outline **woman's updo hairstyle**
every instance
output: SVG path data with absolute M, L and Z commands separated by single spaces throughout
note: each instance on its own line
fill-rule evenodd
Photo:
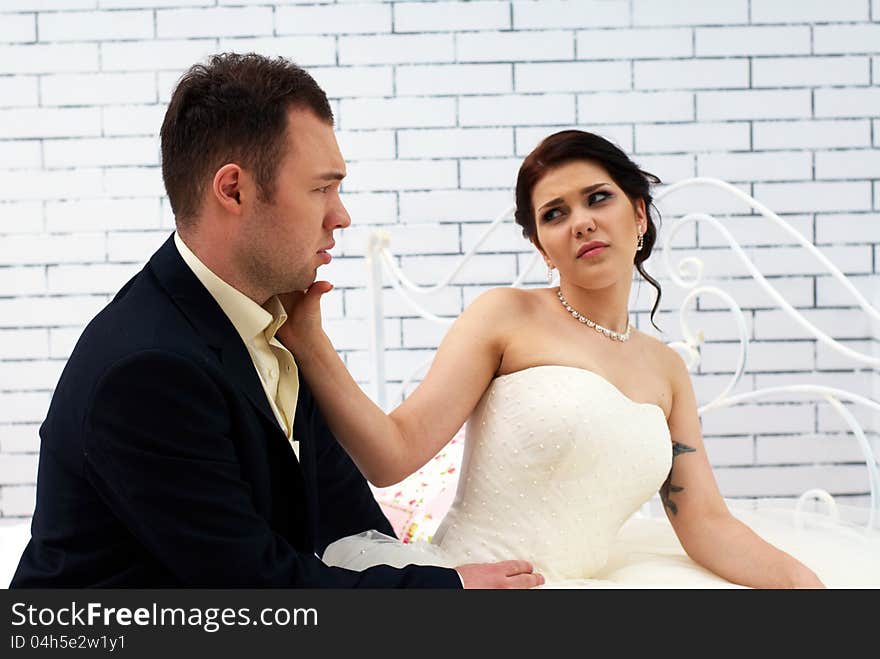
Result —
M 603 167 L 634 204 L 637 199 L 644 199 L 647 223 L 642 249 L 635 253 L 634 264 L 640 275 L 656 289 L 657 295 L 651 313 L 651 323 L 659 305 L 661 290 L 660 284 L 645 271 L 642 264 L 650 255 L 657 238 L 657 225 L 652 214 L 658 213 L 652 202 L 651 186 L 661 182 L 658 177 L 641 169 L 618 147 L 604 138 L 589 132 L 577 130 L 565 130 L 553 134 L 544 139 L 523 161 L 517 176 L 515 221 L 521 226 L 524 237 L 530 240 L 536 240 L 536 221 L 532 200 L 532 192 L 537 184 L 549 170 L 574 161 L 591 161 Z

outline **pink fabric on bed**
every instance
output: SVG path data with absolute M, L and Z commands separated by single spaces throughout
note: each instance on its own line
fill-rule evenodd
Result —
M 455 495 L 464 447 L 464 428 L 442 449 L 419 470 L 399 483 L 385 488 L 373 488 L 378 503 L 391 523 L 398 538 L 407 543 L 416 540 L 430 541 L 433 535 L 450 506 Z

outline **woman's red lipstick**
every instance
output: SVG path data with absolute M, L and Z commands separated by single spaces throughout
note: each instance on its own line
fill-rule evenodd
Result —
M 590 258 L 599 254 L 604 251 L 608 244 L 600 241 L 591 241 L 586 243 L 579 248 L 576 257 L 577 258 L 585 257 Z

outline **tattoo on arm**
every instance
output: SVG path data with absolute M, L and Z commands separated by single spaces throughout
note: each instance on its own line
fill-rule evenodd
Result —
M 676 503 L 671 500 L 671 495 L 678 493 L 684 490 L 684 486 L 677 486 L 672 483 L 672 478 L 674 467 L 675 458 L 681 454 L 686 453 L 695 452 L 696 449 L 679 442 L 673 442 L 672 450 L 673 454 L 672 459 L 672 465 L 668 477 L 661 487 L 659 492 L 661 499 L 666 507 L 671 511 L 673 515 L 677 515 L 678 509 Z

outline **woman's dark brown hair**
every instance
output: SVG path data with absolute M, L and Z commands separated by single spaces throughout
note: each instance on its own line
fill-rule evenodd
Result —
M 204 191 L 214 173 L 226 163 L 234 162 L 254 173 L 260 200 L 270 202 L 274 196 L 274 184 L 278 166 L 286 151 L 287 113 L 292 106 L 310 110 L 332 125 L 333 115 L 325 93 L 305 70 L 282 57 L 271 58 L 256 54 L 223 53 L 211 57 L 207 64 L 196 64 L 184 74 L 173 93 L 160 131 L 163 181 L 178 224 L 190 224 L 199 211 Z
M 536 236 L 536 221 L 532 200 L 532 193 L 536 185 L 549 170 L 573 161 L 591 161 L 603 167 L 634 204 L 637 199 L 644 200 L 647 223 L 642 249 L 635 253 L 634 264 L 640 275 L 656 289 L 657 294 L 651 313 L 651 322 L 657 327 L 653 319 L 660 302 L 661 290 L 660 284 L 645 271 L 643 263 L 650 255 L 657 238 L 657 225 L 652 214 L 657 212 L 652 203 L 651 185 L 660 184 L 660 179 L 654 175 L 640 169 L 620 148 L 600 136 L 580 130 L 564 130 L 548 136 L 526 157 L 519 170 L 516 186 L 516 200 L 515 221 L 521 226 L 524 237 L 532 241 Z

